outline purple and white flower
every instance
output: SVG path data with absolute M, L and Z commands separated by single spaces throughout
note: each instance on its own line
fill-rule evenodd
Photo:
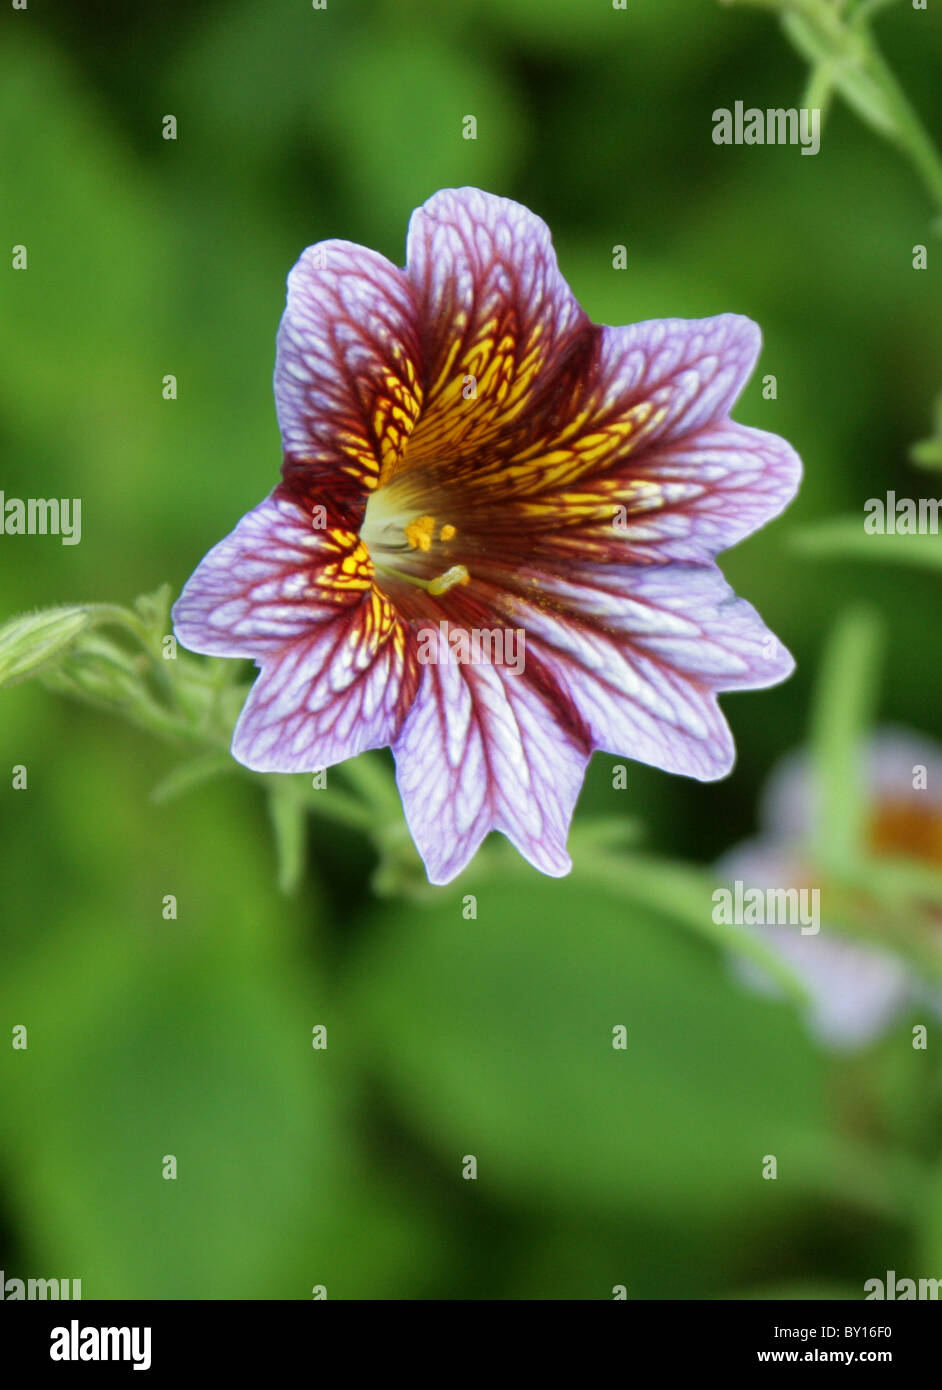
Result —
M 781 512 L 798 488 L 800 460 L 783 439 L 728 418 L 760 352 L 759 328 L 739 315 L 604 327 L 589 322 L 557 268 L 548 228 L 524 207 L 473 188 L 433 195 L 410 219 L 405 270 L 366 248 L 335 239 L 307 249 L 289 276 L 287 306 L 278 334 L 275 393 L 284 451 L 282 481 L 198 566 L 173 610 L 177 636 L 194 652 L 255 659 L 261 671 L 234 732 L 233 755 L 252 769 L 297 773 L 391 745 L 406 818 L 432 883 L 446 883 L 466 865 L 490 830 L 501 830 L 540 871 L 557 876 L 569 871 L 566 836 L 589 757 L 596 748 L 708 781 L 729 773 L 735 750 L 716 693 L 772 685 L 789 675 L 794 663 L 748 603 L 734 596 L 713 558 Z M 501 628 L 526 633 L 526 671 L 452 659 L 444 634 L 438 660 L 417 661 L 415 632 Z

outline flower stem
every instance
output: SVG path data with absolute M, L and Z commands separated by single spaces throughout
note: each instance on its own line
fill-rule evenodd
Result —
M 875 12 L 888 6 L 894 0 L 867 0 L 853 8 L 826 0 L 722 0 L 726 4 L 743 3 L 779 14 L 786 35 L 812 68 L 811 91 L 823 105 L 831 89 L 838 91 L 858 116 L 902 151 L 918 172 L 937 212 L 942 215 L 942 158 L 928 131 L 879 49 L 868 25 Z

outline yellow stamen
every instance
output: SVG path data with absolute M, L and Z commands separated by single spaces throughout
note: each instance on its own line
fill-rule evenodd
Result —
M 404 527 L 404 532 L 409 545 L 413 550 L 418 549 L 424 552 L 429 552 L 434 537 L 435 519 L 429 515 L 422 515 Z
M 428 587 L 428 592 L 433 595 L 440 595 L 445 593 L 453 587 L 460 584 L 468 584 L 470 576 L 467 569 L 464 565 L 458 564 L 451 567 L 446 571 L 429 582 Z
M 441 541 L 446 542 L 452 539 L 457 534 L 455 526 L 451 524 L 446 524 L 442 526 L 439 537 Z

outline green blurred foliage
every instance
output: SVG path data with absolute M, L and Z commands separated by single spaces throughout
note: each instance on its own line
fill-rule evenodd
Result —
M 437 910 L 421 912 L 405 923 L 396 911 L 386 912 L 358 955 L 353 973 L 357 987 L 350 1042 L 389 1082 L 447 1161 L 457 1164 L 464 1143 L 478 1156 L 482 1189 L 512 1192 L 532 1203 L 571 1198 L 620 1218 L 626 1212 L 696 1223 L 728 1219 L 746 1204 L 770 1220 L 807 1177 L 798 1164 L 788 1187 L 770 1199 L 757 1177 L 756 1154 L 775 1152 L 784 1162 L 821 1124 L 820 1076 L 792 1013 L 771 1009 L 735 988 L 720 961 L 667 924 L 594 887 L 590 874 L 577 872 L 563 882 L 507 882 L 499 897 L 482 896 L 482 925 L 469 951 L 458 891 Z M 571 935 L 547 932 L 547 921 L 580 921 L 577 951 Z M 614 1029 L 627 1027 L 627 1049 L 613 1048 Z
M 938 1062 L 899 1029 L 858 1064 L 827 1058 L 808 1041 L 793 1007 L 745 996 L 704 941 L 583 872 L 560 884 L 523 870 L 481 881 L 477 920 L 462 917 L 462 889 L 376 907 L 366 841 L 318 822 L 308 829 L 300 895 L 280 895 L 266 807 L 247 781 L 227 777 L 169 802 L 150 799 L 178 756 L 141 735 L 23 684 L 2 694 L 2 767 L 28 766 L 29 790 L 6 788 L 0 1034 L 26 1023 L 29 1051 L 0 1046 L 0 1265 L 9 1273 L 82 1277 L 87 1297 L 308 1297 L 318 1283 L 333 1297 L 607 1297 L 621 1283 L 635 1296 L 852 1296 L 885 1268 L 937 1274 L 942 1257 Z M 906 452 L 928 432 L 942 377 L 942 295 L 925 194 L 903 161 L 837 105 L 819 153 L 713 145 L 711 111 L 721 105 L 796 105 L 807 75 L 768 16 L 694 0 L 632 0 L 624 13 L 599 0 L 332 0 L 323 12 L 295 0 L 117 5 L 57 9 L 36 2 L 0 32 L 0 195 L 6 246 L 28 245 L 29 271 L 0 273 L 0 434 L 5 492 L 82 497 L 85 535 L 76 548 L 29 536 L 1 541 L 2 613 L 82 600 L 125 602 L 167 580 L 177 589 L 205 550 L 274 484 L 280 455 L 269 381 L 286 274 L 304 245 L 330 235 L 365 242 L 401 263 L 408 213 L 439 186 L 474 182 L 527 203 L 550 222 L 564 273 L 598 322 L 741 310 L 763 325 L 766 348 L 737 418 L 785 434 L 805 457 L 806 485 L 789 515 L 724 558 L 724 570 L 799 658 L 798 675 L 783 688 L 726 699 L 741 758 L 728 781 L 706 787 L 631 765 L 628 791 L 612 790 L 609 758 L 596 757 L 577 814 L 636 817 L 659 850 L 702 864 L 753 828 L 756 795 L 773 760 L 807 734 L 816 663 L 826 634 L 849 601 L 867 601 L 886 621 L 883 714 L 919 729 L 937 727 L 942 665 L 935 574 L 791 543 L 807 524 L 859 513 L 867 496 L 926 489 Z M 878 24 L 888 56 L 938 138 L 939 17 L 898 7 Z M 912 246 L 930 242 L 929 271 L 912 271 Z M 760 1179 L 765 1153 L 779 1156 L 779 1182 Z M 460 1178 L 465 1153 L 478 1155 L 479 1181 Z M 178 141 L 160 139 L 164 114 L 177 115 Z M 612 269 L 612 246 L 628 246 L 628 272 Z M 763 372 L 777 374 L 778 399 L 762 399 Z M 164 374 L 178 376 L 179 399 L 162 400 Z M 610 1048 L 616 1024 L 628 1026 L 628 1051 Z M 178 1157 L 178 1180 L 160 1177 L 164 1154 Z M 314 1025 L 328 1025 L 328 1050 L 311 1048 Z M 465 114 L 478 117 L 477 141 L 460 138 Z M 166 893 L 178 898 L 178 920 L 161 917 Z

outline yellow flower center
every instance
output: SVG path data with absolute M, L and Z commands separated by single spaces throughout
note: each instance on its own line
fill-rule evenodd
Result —
M 430 513 L 419 514 L 396 498 L 392 488 L 380 488 L 369 497 L 360 534 L 378 574 L 386 574 L 419 587 L 436 596 L 444 594 L 457 585 L 467 584 L 471 575 L 462 563 L 444 564 L 451 557 L 446 553 L 437 553 L 458 535 L 456 526 L 449 522 L 441 523 Z M 424 560 L 425 556 L 442 561 L 444 566 L 440 572 L 428 577 L 429 564 Z
M 885 855 L 910 857 L 942 869 L 942 814 L 934 807 L 922 808 L 908 801 L 888 799 L 877 804 L 870 815 L 868 829 L 868 847 L 877 856 Z

